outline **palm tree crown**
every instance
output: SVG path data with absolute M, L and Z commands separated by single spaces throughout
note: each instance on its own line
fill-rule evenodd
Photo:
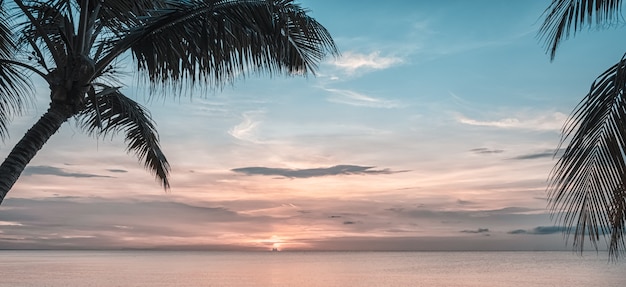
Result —
M 600 238 L 606 239 L 611 259 L 618 259 L 626 249 L 626 97 L 626 58 L 622 58 L 598 77 L 587 94 L 575 109 L 570 118 L 565 124 L 561 144 L 568 144 L 564 152 L 551 173 L 549 183 L 549 200 L 552 211 L 557 220 L 567 226 L 567 234 L 574 234 L 574 246 L 583 252 L 586 237 L 597 250 Z M 585 27 L 593 26 L 608 27 L 613 26 L 621 20 L 621 0 L 554 0 L 545 12 L 545 20 L 538 34 L 543 38 L 552 60 L 561 42 Z
M 193 86 L 197 84 L 220 86 L 233 80 L 236 75 L 260 72 L 273 74 L 302 75 L 312 73 L 326 54 L 338 55 L 337 49 L 328 31 L 302 8 L 291 0 L 134 0 L 0 0 L 0 138 L 7 138 L 7 127 L 12 117 L 21 112 L 30 99 L 31 90 L 30 75 L 38 75 L 50 85 L 50 108 L 15 146 L 0 167 L 0 203 L 28 163 L 49 138 L 68 118 L 76 118 L 81 128 L 90 135 L 102 135 L 124 132 L 128 152 L 134 153 L 155 176 L 165 188 L 169 187 L 168 177 L 169 163 L 161 150 L 155 124 L 146 109 L 123 94 L 115 80 L 118 58 L 125 53 L 131 52 L 138 71 L 149 79 L 152 94 L 159 89 L 174 92 L 184 85 Z

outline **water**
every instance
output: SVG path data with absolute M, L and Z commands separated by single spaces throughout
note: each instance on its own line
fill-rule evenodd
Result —
M 626 285 L 626 265 L 623 261 L 617 264 L 608 263 L 606 254 L 589 253 L 583 258 L 568 252 L 265 252 L 185 252 L 163 251 L 0 251 L 0 286 L 65 286 L 69 287 L 86 286 L 289 286 L 342 286 L 526 286 L 599 286 L 606 287 Z

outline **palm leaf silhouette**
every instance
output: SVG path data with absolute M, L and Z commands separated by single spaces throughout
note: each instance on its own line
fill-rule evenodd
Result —
M 124 132 L 128 152 L 134 153 L 156 177 L 165 188 L 169 187 L 169 164 L 161 149 L 155 123 L 146 109 L 122 94 L 118 88 L 106 82 L 115 76 L 121 62 L 119 57 L 129 54 L 134 58 L 136 70 L 150 82 L 150 96 L 160 91 L 164 96 L 179 96 L 182 86 L 193 88 L 200 84 L 206 87 L 220 87 L 233 81 L 236 77 L 256 73 L 291 75 L 314 74 L 318 64 L 326 54 L 338 55 L 338 51 L 328 31 L 292 0 L 192 0 L 180 1 L 158 0 L 105 0 L 0 0 L 0 138 L 6 138 L 8 125 L 12 117 L 22 111 L 30 98 L 30 75 L 40 76 L 50 86 L 50 107 L 14 147 L 0 167 L 0 203 L 19 177 L 24 168 L 62 124 L 74 117 L 88 134 L 100 136 Z
M 125 132 L 125 140 L 127 144 L 127 151 L 136 154 L 140 161 L 143 161 L 146 168 L 154 173 L 164 187 L 169 188 L 168 174 L 169 172 L 169 164 L 160 147 L 158 134 L 156 130 L 155 124 L 147 110 L 137 103 L 119 92 L 118 88 L 100 85 L 100 91 L 94 94 L 93 100 L 89 100 L 81 113 L 77 116 L 79 120 L 79 125 L 89 134 L 103 137 L 121 132 Z
M 567 226 L 566 235 L 574 234 L 573 246 L 581 252 L 584 251 L 586 238 L 597 250 L 600 239 L 604 238 L 609 249 L 610 258 L 618 259 L 626 248 L 624 225 L 626 221 L 626 107 L 625 91 L 626 87 L 626 57 L 622 57 L 620 61 L 601 74 L 591 86 L 590 90 L 573 112 L 564 126 L 560 145 L 567 145 L 565 151 L 551 172 L 548 187 L 550 208 L 557 221 Z M 585 27 L 599 26 L 604 28 L 614 26 L 621 20 L 621 0 L 553 0 L 544 13 L 545 19 L 538 34 L 544 41 L 552 60 L 561 42 Z

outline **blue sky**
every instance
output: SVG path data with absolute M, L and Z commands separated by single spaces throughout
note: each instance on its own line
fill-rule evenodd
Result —
M 183 95 L 148 98 L 139 76 L 127 75 L 124 92 L 148 107 L 158 125 L 164 150 L 172 166 L 172 190 L 166 193 L 132 156 L 126 155 L 122 136 L 97 140 L 82 134 L 73 121 L 65 125 L 36 156 L 0 208 L 0 248 L 187 248 L 263 250 L 275 247 L 285 250 L 329 250 L 347 249 L 370 250 L 526 250 L 567 248 L 559 226 L 554 226 L 546 209 L 546 183 L 564 121 L 596 77 L 622 57 L 626 43 L 622 29 L 584 31 L 563 44 L 555 60 L 551 62 L 536 34 L 549 1 L 310 1 L 299 2 L 331 32 L 342 54 L 338 59 L 327 58 L 313 77 L 249 76 L 221 89 L 198 89 Z M 14 122 L 10 138 L 0 148 L 3 156 L 46 108 L 47 87 L 41 84 L 37 92 L 42 101 Z M 130 57 L 120 62 L 132 67 Z

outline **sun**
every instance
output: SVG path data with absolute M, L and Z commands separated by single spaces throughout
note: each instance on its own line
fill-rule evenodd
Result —
M 274 235 L 270 238 L 269 242 L 272 244 L 272 251 L 280 251 L 281 249 L 281 243 L 285 242 L 278 236 Z
M 277 243 L 273 243 L 272 246 L 272 250 L 275 251 L 279 251 L 281 250 L 280 246 L 281 248 L 281 244 L 276 242 Z

